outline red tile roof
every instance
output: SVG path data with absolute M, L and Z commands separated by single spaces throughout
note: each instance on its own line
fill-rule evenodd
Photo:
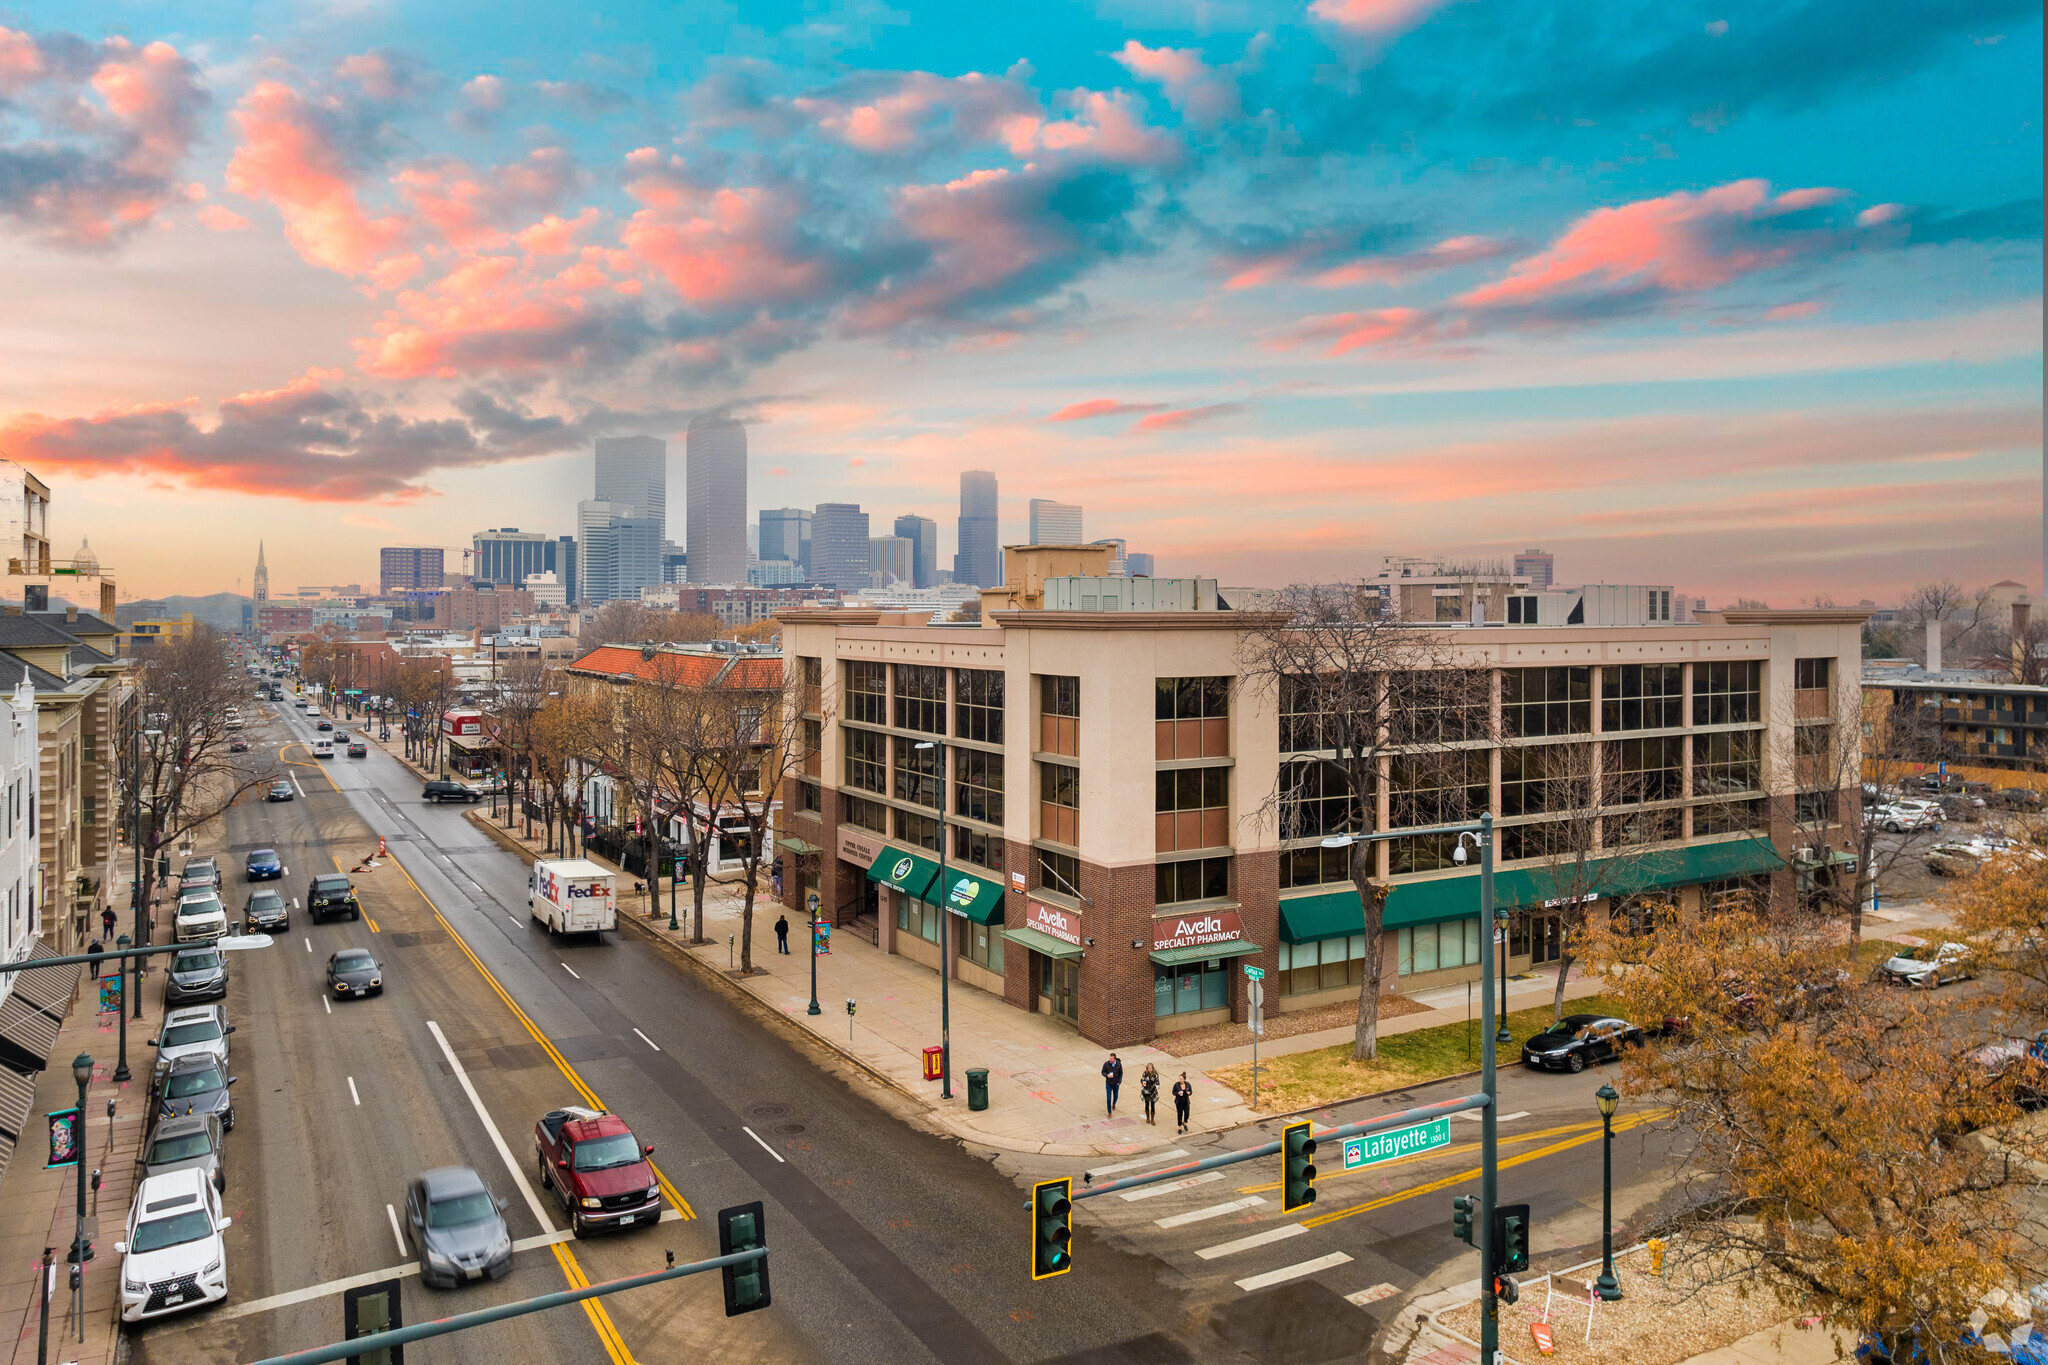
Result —
M 781 659 L 774 657 L 705 655 L 657 652 L 652 659 L 645 658 L 638 646 L 606 645 L 594 649 L 570 665 L 573 671 L 611 677 L 625 675 L 695 687 L 710 686 L 730 666 L 720 685 L 746 690 L 774 690 L 782 685 L 783 672 Z

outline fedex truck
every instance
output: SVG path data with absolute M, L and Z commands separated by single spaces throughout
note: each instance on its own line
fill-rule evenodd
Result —
M 590 933 L 616 928 L 616 900 L 614 874 L 595 863 L 584 859 L 538 860 L 533 865 L 529 886 L 529 913 L 553 933 Z

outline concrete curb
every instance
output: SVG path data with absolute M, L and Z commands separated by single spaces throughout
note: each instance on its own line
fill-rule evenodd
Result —
M 1424 1316 L 1430 1329 L 1470 1347 L 1477 1353 L 1481 1344 L 1438 1322 L 1439 1315 L 1481 1298 L 1479 1281 L 1470 1281 L 1471 1291 L 1450 1291 L 1455 1296 L 1427 1311 Z M 1526 1289 L 1542 1279 L 1551 1279 L 1572 1274 L 1603 1263 L 1604 1257 L 1596 1257 L 1587 1261 L 1534 1276 L 1523 1282 Z M 1617 1257 L 1642 1250 L 1646 1244 L 1638 1243 L 1615 1251 Z M 1499 1353 L 1504 1365 L 1522 1365 L 1503 1348 Z

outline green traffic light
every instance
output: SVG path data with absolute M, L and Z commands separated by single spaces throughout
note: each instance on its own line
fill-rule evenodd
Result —
M 1473 1219 L 1477 1201 L 1475 1196 L 1458 1196 L 1453 1199 L 1453 1219 L 1454 1235 L 1469 1245 L 1474 1245 Z
M 1070 1243 L 1071 1239 L 1071 1180 L 1063 1178 L 1036 1183 L 1033 1188 L 1033 1220 L 1032 1279 L 1037 1280 L 1065 1273 L 1071 1269 Z
M 1317 1197 L 1314 1185 L 1316 1170 L 1313 1160 L 1317 1145 L 1312 1135 L 1312 1124 L 1307 1120 L 1285 1126 L 1282 1135 L 1283 1172 L 1283 1212 L 1289 1213 L 1312 1205 Z

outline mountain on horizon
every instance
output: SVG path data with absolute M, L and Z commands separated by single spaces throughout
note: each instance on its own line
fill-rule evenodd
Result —
M 203 596 L 175 595 L 157 599 L 145 599 L 117 604 L 115 625 L 125 627 L 137 620 L 178 619 L 186 612 L 191 612 L 196 620 L 231 633 L 242 629 L 244 607 L 252 600 L 247 595 L 230 592 L 220 592 Z

